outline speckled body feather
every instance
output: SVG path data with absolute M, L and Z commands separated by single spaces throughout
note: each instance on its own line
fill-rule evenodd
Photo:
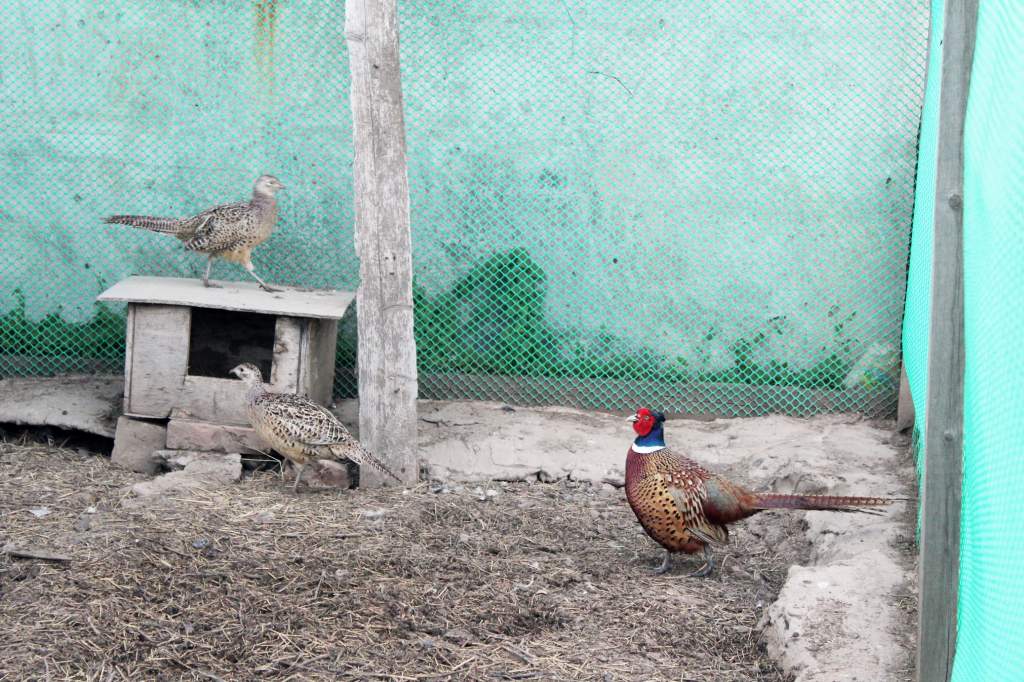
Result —
M 244 364 L 234 370 L 248 385 L 246 403 L 247 415 L 254 429 L 272 448 L 300 467 L 319 459 L 343 460 L 347 459 L 361 465 L 367 465 L 397 480 L 401 480 L 375 457 L 365 450 L 333 413 L 305 397 L 293 394 L 279 394 L 266 391 L 258 369 L 254 365 Z

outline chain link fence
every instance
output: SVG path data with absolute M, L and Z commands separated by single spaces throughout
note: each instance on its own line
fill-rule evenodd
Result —
M 422 396 L 623 409 L 645 402 L 669 411 L 730 415 L 847 411 L 889 415 L 896 404 L 902 314 L 929 20 L 928 0 L 867 0 L 856 8 L 797 0 L 609 3 L 529 0 L 525 2 L 399 3 L 414 242 L 416 329 Z M 197 276 L 206 263 L 167 237 L 99 223 L 107 213 L 182 215 L 245 196 L 258 173 L 273 172 L 287 184 L 278 231 L 253 257 L 259 273 L 284 284 L 354 288 L 358 271 L 352 244 L 351 133 L 343 4 L 311 0 L 201 3 L 65 2 L 43 6 L 19 0 L 2 14 L 0 106 L 5 252 L 0 258 L 0 375 L 121 370 L 124 310 L 94 303 L 98 292 L 128 274 Z M 339 340 L 336 394 L 354 396 L 354 326 L 348 319 Z M 215 278 L 244 279 L 236 265 L 218 263 Z

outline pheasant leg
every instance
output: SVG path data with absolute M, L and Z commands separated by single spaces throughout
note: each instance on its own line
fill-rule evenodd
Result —
M 213 257 L 209 255 L 207 266 L 204 275 L 202 279 L 203 285 L 210 288 L 221 288 L 221 285 L 215 284 L 210 283 L 209 279 L 210 273 L 212 266 L 213 261 Z
M 709 545 L 705 544 L 703 548 L 703 553 L 705 560 L 705 564 L 691 574 L 691 577 L 707 577 L 713 571 L 714 567 L 713 553 Z
M 301 477 L 303 471 L 304 465 L 300 464 L 297 464 L 296 467 L 297 468 L 295 480 L 293 484 L 293 492 L 297 492 L 297 487 Z
M 268 292 L 279 292 L 283 290 L 275 288 L 268 285 L 254 272 L 254 267 L 250 262 L 246 266 L 247 272 L 257 281 L 262 289 Z
M 654 575 L 661 575 L 669 571 L 671 566 L 671 553 L 666 550 L 665 555 L 663 561 L 660 566 L 654 569 L 653 572 Z

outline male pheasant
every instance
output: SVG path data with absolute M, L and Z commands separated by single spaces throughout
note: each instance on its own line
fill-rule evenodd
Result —
M 277 178 L 270 175 L 261 175 L 254 184 L 252 197 L 249 201 L 216 206 L 189 218 L 170 218 L 135 215 L 115 215 L 105 218 L 103 222 L 126 225 L 175 236 L 184 243 L 185 249 L 208 255 L 206 271 L 202 279 L 204 286 L 211 287 L 219 286 L 208 282 L 214 257 L 241 264 L 265 291 L 280 291 L 269 286 L 255 273 L 251 258 L 251 251 L 270 237 L 278 217 L 276 193 L 285 187 Z
M 229 371 L 247 384 L 247 415 L 256 432 L 275 450 L 295 464 L 298 469 L 292 490 L 296 490 L 305 464 L 319 459 L 350 460 L 361 466 L 367 464 L 400 482 L 399 478 L 375 457 L 364 449 L 332 412 L 303 396 L 292 394 L 279 394 L 266 391 L 259 368 L 250 363 L 243 363 Z
M 865 511 L 892 503 L 889 498 L 783 494 L 752 492 L 704 469 L 696 462 L 666 447 L 663 427 L 664 415 L 642 407 L 630 418 L 637 436 L 627 455 L 625 481 L 627 500 L 647 534 L 666 549 L 664 561 L 654 572 L 658 575 L 669 570 L 672 553 L 703 553 L 706 563 L 691 575 L 703 577 L 710 574 L 714 567 L 711 545 L 728 543 L 727 525 L 768 509 L 851 511 Z

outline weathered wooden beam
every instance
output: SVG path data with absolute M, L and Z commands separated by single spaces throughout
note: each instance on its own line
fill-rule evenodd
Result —
M 413 330 L 412 267 L 408 185 L 396 0 L 347 0 L 345 30 L 349 53 L 354 144 L 355 245 L 360 262 L 361 282 L 357 293 L 359 414 L 360 440 L 405 481 L 414 482 L 418 475 L 416 456 L 416 407 L 417 389 L 416 356 Z M 366 468 L 361 473 L 362 483 L 379 484 L 382 479 Z
M 901 374 L 899 388 L 895 432 L 898 433 L 909 431 L 914 427 L 916 414 L 905 365 L 901 365 Z
M 930 344 L 928 366 L 928 387 L 921 498 L 920 569 L 917 679 L 923 682 L 948 681 L 952 675 L 956 638 L 963 442 L 963 385 L 964 361 L 963 278 L 963 137 L 978 6 L 978 0 L 946 0 L 945 6 L 938 135 Z

